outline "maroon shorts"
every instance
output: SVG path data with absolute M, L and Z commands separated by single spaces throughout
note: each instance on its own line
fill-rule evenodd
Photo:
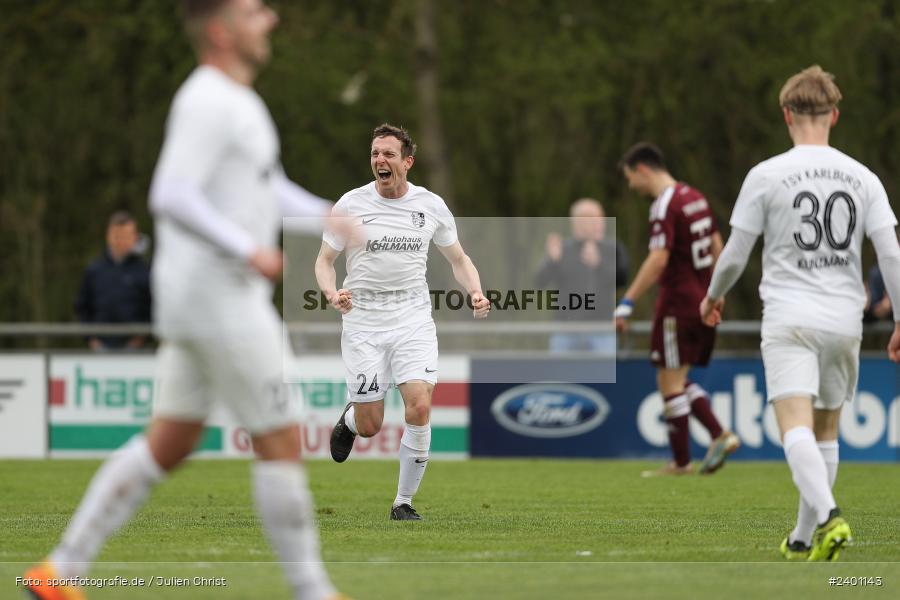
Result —
M 708 365 L 715 342 L 716 329 L 703 324 L 699 317 L 678 317 L 667 315 L 656 315 L 651 335 L 651 360 L 657 367 L 676 368 L 687 365 L 698 366 Z

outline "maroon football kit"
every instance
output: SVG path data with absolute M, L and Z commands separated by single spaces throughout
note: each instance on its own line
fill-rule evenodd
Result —
M 668 263 L 659 280 L 659 295 L 656 303 L 654 323 L 651 335 L 651 361 L 659 367 L 677 368 L 683 365 L 705 366 L 709 362 L 715 339 L 715 328 L 704 325 L 699 316 L 699 307 L 709 285 L 713 269 L 712 238 L 718 229 L 708 202 L 700 192 L 681 182 L 665 189 L 653 203 L 650 210 L 651 233 L 649 249 L 667 249 L 670 253 Z

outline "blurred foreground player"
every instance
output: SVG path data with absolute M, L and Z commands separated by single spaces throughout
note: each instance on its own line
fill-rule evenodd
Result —
M 699 312 L 710 326 L 720 321 L 723 297 L 740 276 L 759 235 L 764 237 L 762 281 L 759 288 L 763 306 L 761 351 L 765 369 L 768 401 L 772 403 L 781 434 L 785 455 L 801 497 L 796 526 L 780 547 L 787 559 L 835 560 L 852 535 L 831 493 L 838 469 L 838 427 L 841 405 L 852 400 L 857 386 L 863 310 L 866 300 L 861 265 L 863 235 L 872 239 L 888 293 L 895 307 L 900 299 L 900 252 L 894 228 L 898 224 L 879 178 L 861 163 L 829 146 L 829 130 L 837 123 L 840 92 L 831 75 L 815 65 L 789 78 L 778 97 L 794 148 L 755 166 L 746 177 L 731 216 L 732 231 Z M 900 362 L 900 312 L 894 310 L 895 329 L 887 350 L 892 361 Z
M 385 394 L 391 385 L 397 385 L 405 405 L 405 428 L 401 438 L 398 490 L 390 512 L 390 520 L 421 520 L 411 503 L 427 467 L 431 439 L 430 416 L 432 394 L 438 378 L 438 346 L 429 290 L 425 275 L 429 247 L 432 240 L 451 265 L 455 279 L 470 295 L 474 318 L 486 318 L 491 307 L 482 292 L 479 274 L 459 242 L 454 218 L 442 198 L 406 179 L 414 163 L 415 144 L 405 129 L 385 124 L 374 129 L 370 150 L 370 162 L 375 181 L 344 194 L 335 206 L 334 224 L 347 223 L 350 228 L 327 227 L 315 268 L 318 285 L 331 304 L 343 314 L 341 348 L 350 402 L 333 430 L 329 449 L 335 462 L 346 461 L 357 435 L 368 438 L 377 434 L 383 425 Z M 346 249 L 347 276 L 341 289 L 337 289 L 334 261 Z
M 696 312 L 697 303 L 703 298 L 716 259 L 722 248 L 722 240 L 708 202 L 699 191 L 674 179 L 667 170 L 662 153 L 655 145 L 643 142 L 628 149 L 620 164 L 630 188 L 655 199 L 650 209 L 651 230 L 648 255 L 615 311 L 617 329 L 625 331 L 634 302 L 658 280 L 660 289 L 656 304 L 651 340 L 651 360 L 657 368 L 658 389 L 664 400 L 664 409 L 673 461 L 656 471 L 643 472 L 643 476 L 688 474 L 692 472 L 690 453 L 689 416 L 694 415 L 708 431 L 712 440 L 699 472 L 707 475 L 721 468 L 727 457 L 740 446 L 739 439 L 733 432 L 723 430 L 711 409 L 707 392 L 703 388 L 687 379 L 690 366 L 705 366 L 709 362 L 715 339 L 715 329 L 702 323 Z
M 277 243 L 282 216 L 304 215 L 321 209 L 323 203 L 286 179 L 279 163 L 279 139 L 266 105 L 251 86 L 257 72 L 270 58 L 269 34 L 277 22 L 277 15 L 258 0 L 183 0 L 184 20 L 201 62 L 179 89 L 173 101 L 150 193 L 150 204 L 157 221 L 157 246 L 153 274 L 155 321 L 160 338 L 158 386 L 153 419 L 145 435 L 137 435 L 111 456 L 97 472 L 59 544 L 44 563 L 26 574 L 42 582 L 29 588 L 37 598 L 81 598 L 80 590 L 71 586 L 48 587 L 46 579 L 85 576 L 107 538 L 130 519 L 148 497 L 153 487 L 190 454 L 216 401 L 221 399 L 250 433 L 257 459 L 252 468 L 252 486 L 259 515 L 296 599 L 313 600 L 335 597 L 335 591 L 322 565 L 311 497 L 300 461 L 300 436 L 296 403 L 283 383 L 283 352 L 289 352 L 279 316 L 271 302 L 272 281 L 281 275 L 284 260 Z

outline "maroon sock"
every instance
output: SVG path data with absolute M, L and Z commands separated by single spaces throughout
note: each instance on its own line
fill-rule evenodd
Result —
M 690 462 L 689 414 L 688 401 L 685 393 L 668 396 L 664 398 L 666 419 L 668 426 L 668 436 L 674 459 L 678 466 L 687 466 Z
M 690 406 L 691 414 L 700 421 L 703 426 L 707 429 L 713 439 L 717 438 L 722 434 L 723 430 L 718 420 L 715 416 L 712 410 L 709 402 L 708 395 L 704 389 L 695 383 L 688 382 L 686 388 L 690 401 Z

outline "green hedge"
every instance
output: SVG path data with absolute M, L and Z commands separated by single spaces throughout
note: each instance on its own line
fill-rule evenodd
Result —
M 893 0 L 792 2 L 752 0 L 605 2 L 526 0 L 437 1 L 439 104 L 454 187 L 452 202 L 457 215 L 561 216 L 574 198 L 590 194 L 604 201 L 636 263 L 645 254 L 648 202 L 629 193 L 614 165 L 624 148 L 640 138 L 655 139 L 668 153 L 675 175 L 699 187 L 709 196 L 724 227 L 745 172 L 754 164 L 790 145 L 777 108 L 777 92 L 787 76 L 815 62 L 836 73 L 846 100 L 832 143 L 872 167 L 895 199 L 900 193 L 900 18 Z M 159 147 L 170 96 L 194 64 L 171 3 L 154 0 L 4 1 L 0 48 L 0 321 L 72 319 L 71 306 L 83 265 L 101 248 L 106 215 L 119 206 L 134 210 L 147 231 L 146 192 Z M 274 37 L 274 59 L 257 84 L 281 129 L 285 167 L 291 176 L 316 193 L 332 198 L 368 180 L 367 146 L 370 129 L 383 120 L 406 124 L 416 136 L 421 122 L 415 84 L 415 1 L 303 1 L 275 3 L 282 21 Z M 758 266 L 753 266 L 730 303 L 731 317 L 757 317 Z M 357 101 L 344 103 L 340 95 L 352 79 L 363 82 Z M 412 173 L 415 181 L 430 184 L 429 170 L 421 162 Z M 648 315 L 651 303 L 644 301 L 638 314 Z

